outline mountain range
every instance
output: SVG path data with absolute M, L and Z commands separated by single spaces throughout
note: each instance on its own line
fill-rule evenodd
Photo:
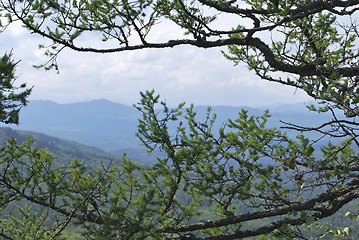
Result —
M 135 136 L 137 128 L 139 113 L 134 107 L 112 102 L 104 99 L 99 99 L 86 102 L 66 104 L 61 104 L 50 101 L 34 100 L 21 110 L 20 115 L 20 125 L 10 127 L 15 130 L 24 130 L 33 132 L 32 135 L 36 132 L 73 141 L 103 150 L 104 151 L 120 154 L 127 152 L 133 158 L 141 159 L 148 158 L 144 148 Z M 258 108 L 223 106 L 213 106 L 211 112 L 217 114 L 217 128 L 229 118 L 233 119 L 237 117 L 242 108 L 247 109 L 250 115 L 263 115 L 266 108 L 272 116 L 268 122 L 268 127 L 280 127 L 284 125 L 279 122 L 283 121 L 306 126 L 317 126 L 332 117 L 328 114 L 320 114 L 308 111 L 305 103 L 300 103 L 296 104 L 282 104 Z M 209 106 L 196 106 L 195 109 L 198 113 L 199 118 L 204 116 Z M 297 132 L 292 132 L 292 134 L 297 134 Z

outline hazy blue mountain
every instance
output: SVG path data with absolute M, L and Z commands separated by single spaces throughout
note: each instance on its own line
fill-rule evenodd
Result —
M 91 146 L 110 151 L 121 147 L 125 148 L 130 147 L 138 143 L 135 137 L 135 129 L 136 131 L 138 112 L 131 106 L 127 106 L 102 99 L 83 103 L 61 104 L 49 101 L 31 101 L 28 106 L 24 107 L 21 111 L 20 116 L 20 124 L 14 128 L 34 131 L 44 133 L 53 136 L 69 139 Z
M 312 127 L 321 125 L 323 122 L 331 119 L 331 115 L 327 113 L 323 114 L 324 113 L 319 114 L 319 113 L 309 111 L 306 106 L 310 103 L 297 103 L 295 104 L 278 104 L 276 105 L 257 108 L 243 107 L 217 106 L 211 107 L 211 111 L 217 115 L 217 122 L 220 123 L 226 122 L 229 118 L 234 119 L 238 118 L 238 113 L 243 109 L 248 110 L 248 115 L 255 115 L 260 116 L 264 114 L 267 109 L 268 109 L 271 116 L 268 120 L 267 126 L 279 128 L 285 126 L 281 121 L 300 125 L 304 126 L 308 126 Z M 204 115 L 209 106 L 199 106 L 195 108 L 199 111 L 199 115 Z
M 120 154 L 127 151 L 131 157 L 142 159 L 148 158 L 144 148 L 140 146 L 139 142 L 135 136 L 138 122 L 137 120 L 140 115 L 134 107 L 116 103 L 103 99 L 86 102 L 67 104 L 60 104 L 49 101 L 31 101 L 28 106 L 24 107 L 20 113 L 20 124 L 17 126 L 11 126 L 12 128 L 44 133 L 44 134 L 67 139 L 98 148 L 107 151 L 111 151 Z M 304 103 L 296 104 L 280 104 L 259 108 L 238 107 L 224 106 L 216 106 L 212 107 L 212 112 L 217 114 L 217 128 L 229 118 L 234 119 L 238 117 L 238 113 L 243 108 L 247 109 L 250 115 L 263 115 L 264 111 L 268 108 L 272 116 L 268 122 L 268 127 L 281 127 L 280 120 L 296 124 L 301 124 L 307 126 L 319 126 L 322 122 L 331 118 L 330 114 L 320 114 L 308 111 Z M 204 118 L 208 106 L 196 106 L 195 108 L 198 112 L 198 116 Z M 289 131 L 291 135 L 298 134 L 294 131 Z
M 67 165 L 75 158 L 83 162 L 90 167 L 98 166 L 100 162 L 104 163 L 105 165 L 110 163 L 110 161 L 121 160 L 122 156 L 116 154 L 103 151 L 93 147 L 91 147 L 68 140 L 49 136 L 41 133 L 29 132 L 31 131 L 14 130 L 8 127 L 0 127 L 0 143 L 1 145 L 11 137 L 15 138 L 19 144 L 27 140 L 27 136 L 30 134 L 32 139 L 36 139 L 33 145 L 35 147 L 48 149 L 51 153 L 57 156 L 55 161 L 62 165 L 62 164 Z

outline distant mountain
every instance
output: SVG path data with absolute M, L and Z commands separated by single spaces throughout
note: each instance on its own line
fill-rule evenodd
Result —
M 20 113 L 20 124 L 13 129 L 18 129 L 29 130 L 44 133 L 50 135 L 68 139 L 105 150 L 110 151 L 119 148 L 128 148 L 138 143 L 135 137 L 135 132 L 137 124 L 138 112 L 132 107 L 123 105 L 101 99 L 88 102 L 69 104 L 59 104 L 49 101 L 31 101 L 28 106 L 23 108 Z
M 307 126 L 312 127 L 321 125 L 325 121 L 331 120 L 331 115 L 327 113 L 318 113 L 309 111 L 306 106 L 310 103 L 296 103 L 294 104 L 279 104 L 271 106 L 261 107 L 256 108 L 246 107 L 219 106 L 211 106 L 211 112 L 216 113 L 217 117 L 216 123 L 220 124 L 225 122 L 229 119 L 234 119 L 238 118 L 238 114 L 242 109 L 246 109 L 248 111 L 248 115 L 262 116 L 265 112 L 268 109 L 271 116 L 268 120 L 267 127 L 274 127 L 278 128 L 286 126 L 280 121 L 296 124 L 303 126 Z M 195 108 L 198 111 L 198 115 L 203 116 L 206 112 L 209 106 L 199 106 Z
M 31 101 L 28 106 L 24 107 L 20 113 L 20 124 L 17 126 L 10 126 L 15 129 L 34 131 L 61 138 L 67 139 L 108 151 L 114 152 L 120 154 L 127 152 L 130 157 L 134 157 L 138 159 L 144 159 L 148 158 L 144 148 L 135 136 L 137 128 L 139 114 L 134 107 L 116 103 L 103 99 L 86 102 L 67 104 L 60 104 L 49 101 Z M 243 108 L 247 109 L 250 115 L 263 115 L 266 108 L 270 110 L 271 117 L 268 122 L 268 127 L 282 127 L 280 120 L 296 124 L 300 124 L 306 126 L 319 126 L 322 122 L 331 118 L 330 114 L 320 114 L 308 111 L 304 103 L 296 104 L 280 104 L 259 108 L 238 107 L 224 106 L 213 106 L 211 112 L 216 113 L 217 117 L 216 126 L 218 127 L 230 118 L 234 119 L 238 117 L 238 113 Z M 196 106 L 197 116 L 203 119 L 207 110 L 208 106 Z M 290 131 L 291 136 L 299 132 Z
M 26 140 L 28 135 L 30 134 L 32 139 L 36 139 L 33 145 L 35 147 L 49 149 L 47 150 L 58 157 L 54 160 L 62 164 L 67 165 L 75 158 L 81 161 L 84 161 L 84 164 L 88 165 L 91 167 L 98 166 L 99 163 L 104 163 L 105 165 L 115 160 L 122 160 L 122 156 L 112 153 L 107 152 L 91 147 L 68 140 L 62 139 L 55 137 L 48 136 L 44 134 L 27 131 L 18 130 L 14 130 L 10 128 L 6 127 L 0 127 L 0 141 L 1 145 L 11 137 L 15 138 L 19 145 Z

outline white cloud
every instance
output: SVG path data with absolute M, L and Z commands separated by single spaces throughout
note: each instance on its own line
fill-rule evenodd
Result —
M 139 100 L 139 92 L 148 89 L 154 89 L 164 97 L 168 103 L 174 105 L 183 101 L 192 102 L 196 104 L 229 105 L 248 105 L 253 106 L 264 105 L 277 102 L 291 102 L 304 101 L 310 99 L 300 92 L 294 95 L 294 89 L 261 80 L 248 71 L 244 66 L 233 67 L 233 63 L 224 58 L 218 49 L 199 49 L 189 46 L 185 46 L 168 49 L 153 49 L 107 54 L 79 53 L 66 49 L 59 55 L 60 75 L 53 71 L 35 70 L 31 65 L 44 63 L 46 59 L 37 47 L 39 43 L 47 43 L 44 39 L 28 33 L 15 26 L 15 28 L 0 34 L 0 43 L 3 50 L 14 48 L 14 59 L 22 59 L 18 69 L 20 76 L 19 82 L 26 82 L 35 86 L 31 99 L 47 99 L 59 102 L 71 102 L 87 100 L 97 98 L 104 98 L 123 103 L 130 104 Z M 160 41 L 169 31 L 175 39 L 182 32 L 176 31 L 170 31 L 172 27 L 169 23 L 164 29 L 156 31 L 152 38 Z

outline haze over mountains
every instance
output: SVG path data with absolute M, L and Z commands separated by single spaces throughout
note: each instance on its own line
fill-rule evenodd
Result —
M 113 102 L 103 99 L 86 102 L 67 104 L 59 104 L 54 102 L 37 100 L 30 101 L 29 105 L 23 108 L 20 113 L 20 124 L 17 126 L 10 126 L 11 128 L 43 133 L 48 135 L 71 140 L 94 147 L 107 151 L 121 154 L 124 152 L 129 152 L 133 155 L 130 157 L 141 158 L 147 155 L 144 149 L 135 135 L 140 114 L 134 107 Z M 268 107 L 272 116 L 268 122 L 268 127 L 281 127 L 280 120 L 288 122 L 301 124 L 305 126 L 319 126 L 323 121 L 331 118 L 330 114 L 320 114 L 308 111 L 303 103 L 296 104 L 284 104 L 259 108 L 253 108 L 243 107 L 248 110 L 250 115 L 262 115 Z M 220 106 L 214 106 L 211 111 L 217 114 L 217 126 L 219 126 L 229 118 L 233 119 L 237 117 L 242 107 Z M 199 117 L 204 116 L 208 106 L 198 106 L 196 108 Z
M 0 143 L 1 145 L 11 137 L 16 138 L 18 145 L 27 140 L 28 135 L 30 134 L 32 139 L 37 139 L 33 144 L 34 147 L 38 147 L 40 148 L 47 149 L 56 156 L 55 162 L 59 162 L 61 166 L 63 164 L 68 165 L 75 158 L 81 161 L 84 161 L 85 165 L 93 167 L 98 165 L 98 163 L 109 163 L 110 161 L 121 160 L 122 156 L 112 153 L 103 151 L 96 148 L 88 146 L 68 140 L 50 136 L 40 133 L 26 131 L 20 130 L 14 130 L 8 127 L 0 127 Z
M 108 151 L 113 151 L 119 148 L 127 148 L 136 144 L 135 131 L 137 123 L 138 114 L 135 108 L 101 99 L 83 103 L 61 104 L 49 101 L 31 101 L 28 106 L 24 107 L 20 113 L 20 124 L 12 128 L 26 130 L 44 133 L 49 135 L 72 140 L 81 143 Z

